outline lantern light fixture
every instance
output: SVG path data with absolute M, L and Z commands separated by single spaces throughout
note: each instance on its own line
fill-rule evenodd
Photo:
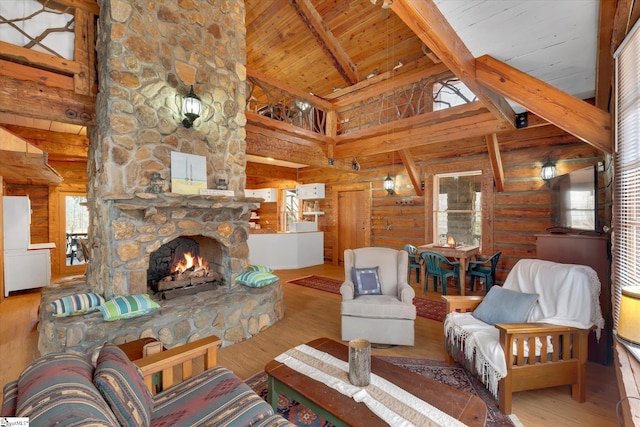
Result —
M 195 93 L 192 84 L 190 90 L 184 99 L 182 107 L 182 111 L 185 117 L 182 121 L 184 127 L 189 128 L 193 126 L 195 120 L 199 118 L 201 113 L 202 106 L 201 99 Z
M 386 178 L 384 180 L 384 189 L 389 193 L 387 194 L 391 195 L 395 193 L 394 187 L 394 183 L 393 178 L 391 178 L 389 174 L 388 174 Z
M 557 171 L 555 163 L 553 162 L 548 158 L 546 162 L 543 165 L 541 169 L 541 177 L 545 182 L 547 186 L 550 186 L 550 180 L 556 177 L 557 175 Z

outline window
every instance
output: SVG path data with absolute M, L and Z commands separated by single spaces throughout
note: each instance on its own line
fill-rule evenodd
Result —
M 613 305 L 614 329 L 618 327 L 619 309 L 622 287 L 640 285 L 640 116 L 640 68 L 639 64 L 640 36 L 638 24 L 615 53 L 616 88 L 616 143 L 614 153 L 614 221 L 612 246 L 613 254 L 613 285 L 614 301 Z
M 299 201 L 297 197 L 296 189 L 294 188 L 292 189 L 286 189 L 282 190 L 283 194 L 282 219 L 281 223 L 282 227 L 280 231 L 289 231 L 292 229 L 291 225 L 299 220 Z
M 476 101 L 477 98 L 466 85 L 457 79 L 450 79 L 448 80 L 436 83 L 433 87 L 433 91 L 434 111 L 442 110 L 456 106 Z
M 481 171 L 450 174 L 440 174 L 435 176 L 434 183 L 434 235 L 439 243 L 446 243 L 448 237 L 452 237 L 456 242 L 477 245 L 481 245 L 482 219 L 481 215 L 482 197 L 481 191 L 482 185 L 482 175 Z

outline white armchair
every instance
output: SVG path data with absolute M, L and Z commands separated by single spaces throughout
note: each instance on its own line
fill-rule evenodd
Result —
M 343 299 L 341 305 L 342 340 L 346 341 L 357 338 L 364 338 L 373 343 L 395 345 L 414 345 L 414 324 L 416 316 L 416 306 L 412 303 L 416 293 L 407 282 L 408 256 L 406 251 L 380 247 L 369 247 L 351 250 L 346 249 L 344 255 L 345 281 L 339 289 Z M 374 280 L 368 280 L 364 285 L 372 284 L 371 288 L 363 289 L 364 280 L 354 283 L 355 269 L 360 273 L 369 270 L 375 270 L 376 266 L 379 288 L 374 290 Z M 374 274 L 370 274 L 367 279 L 373 279 Z

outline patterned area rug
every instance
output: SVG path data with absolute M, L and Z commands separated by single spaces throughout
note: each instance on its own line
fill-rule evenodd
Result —
M 336 294 L 339 294 L 339 289 L 343 282 L 340 280 L 319 276 L 312 275 L 288 281 L 290 283 Z M 444 302 L 439 301 L 435 301 L 428 299 L 419 297 L 415 297 L 413 302 L 416 307 L 417 313 L 418 316 L 442 322 L 445 317 L 446 306 Z
M 519 421 L 514 424 L 511 418 L 501 413 L 498 408 L 498 403 L 480 381 L 467 373 L 459 364 L 449 365 L 445 361 L 399 357 L 392 357 L 378 356 L 385 360 L 407 369 L 455 388 L 479 396 L 487 406 L 487 427 L 511 427 L 520 425 Z M 280 394 L 278 400 L 278 413 L 297 426 L 312 427 L 329 427 L 333 425 L 298 402 Z M 267 374 L 263 372 L 248 379 L 246 383 L 264 399 L 267 399 Z

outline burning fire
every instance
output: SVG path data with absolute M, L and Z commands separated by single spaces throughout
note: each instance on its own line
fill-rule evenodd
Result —
M 199 256 L 195 257 L 191 252 L 187 252 L 183 254 L 183 259 L 174 265 L 172 273 L 176 273 L 180 274 L 188 270 L 208 269 L 208 265 L 206 260 Z
M 455 247 L 455 241 L 453 237 L 451 236 L 449 236 L 447 240 L 447 243 L 449 247 Z

